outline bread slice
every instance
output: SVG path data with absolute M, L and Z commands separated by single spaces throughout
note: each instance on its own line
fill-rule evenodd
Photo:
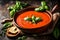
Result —
M 8 31 L 13 34 L 17 33 L 19 30 L 19 29 L 15 27 L 11 27 Z
M 15 26 L 11 26 L 13 27 L 8 28 L 6 34 L 8 37 L 14 37 L 18 35 L 21 31 L 22 30 L 20 30 Z

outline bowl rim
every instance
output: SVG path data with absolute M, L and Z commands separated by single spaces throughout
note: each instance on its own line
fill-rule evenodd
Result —
M 13 18 L 14 23 L 18 28 L 23 29 L 34 29 L 43 28 L 43 27 L 31 28 L 23 28 L 18 25 L 15 21 L 15 15 L 20 12 L 27 9 L 32 8 L 36 8 L 40 6 L 29 6 L 29 7 L 22 9 L 15 13 L 14 17 Z M 49 25 L 52 21 L 52 13 L 50 11 L 46 10 L 46 11 L 50 17 L 50 21 L 45 25 L 43 26 L 45 26 Z

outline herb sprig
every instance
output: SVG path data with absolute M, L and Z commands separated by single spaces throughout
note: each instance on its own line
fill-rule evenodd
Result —
M 35 11 L 42 11 L 49 10 L 49 8 L 46 1 L 41 1 L 41 5 L 37 8 L 35 8 Z
M 3 24 L 2 33 L 2 34 L 6 35 L 5 34 L 7 30 L 7 28 L 11 27 L 12 25 L 12 23 L 11 22 L 7 22 Z
M 28 37 L 26 36 L 21 36 L 23 37 L 18 37 L 18 39 L 16 40 L 24 40 Z
M 31 21 L 33 23 L 37 23 L 43 19 L 40 17 L 35 17 L 34 14 L 31 18 L 29 17 L 25 17 L 24 20 L 27 21 Z
M 15 5 L 8 7 L 10 14 L 11 19 L 12 18 L 16 12 L 17 12 L 22 9 L 28 5 L 27 3 L 23 3 L 19 1 L 16 1 Z

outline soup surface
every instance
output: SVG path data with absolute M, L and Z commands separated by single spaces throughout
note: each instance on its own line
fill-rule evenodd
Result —
M 41 12 L 31 11 L 27 11 L 25 12 L 21 13 L 23 14 L 18 15 L 16 19 L 16 23 L 22 28 L 30 29 L 34 28 L 43 27 L 43 26 L 48 24 L 50 21 L 50 16 L 45 12 Z M 24 18 L 28 16 L 28 17 L 32 17 L 32 15 L 36 16 L 37 17 L 41 17 L 42 19 L 42 21 L 41 21 L 36 24 L 29 21 L 25 21 Z

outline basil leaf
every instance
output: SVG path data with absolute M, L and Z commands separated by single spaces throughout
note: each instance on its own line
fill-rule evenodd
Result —
M 2 36 L 5 36 L 7 29 L 3 29 L 2 32 Z
M 12 9 L 14 10 L 10 11 L 10 17 L 12 18 L 13 17 L 15 13 L 15 9 Z
M 41 1 L 41 6 L 43 6 L 47 5 L 46 1 Z
M 35 21 L 38 22 L 42 20 L 42 18 L 38 17 L 36 17 Z
M 58 39 L 58 38 L 60 35 L 59 29 L 56 27 L 53 32 L 53 36 Z
M 33 15 L 32 18 L 32 23 L 36 23 L 35 19 L 37 18 Z
M 49 7 L 47 6 L 44 7 L 46 8 L 44 9 L 49 10 Z
M 13 7 L 12 6 L 7 8 L 9 11 L 13 10 Z
M 26 3 L 22 3 L 22 7 L 25 7 L 29 5 Z
M 12 26 L 11 22 L 6 22 L 3 26 L 2 30 L 5 29 L 6 29 L 11 26 Z
M 32 23 L 36 23 L 35 20 L 32 20 Z
M 35 11 L 40 11 L 40 8 L 35 8 Z
M 21 3 L 20 1 L 16 1 L 16 4 L 15 5 L 8 8 L 10 11 L 10 17 L 13 18 L 14 14 L 18 11 L 22 9 L 27 6 L 27 3 Z
M 25 40 L 27 37 L 26 36 L 22 36 L 22 40 Z
M 31 21 L 31 18 L 27 16 L 27 17 L 24 18 L 24 20 L 29 21 Z
M 11 22 L 7 22 L 3 24 L 2 33 L 4 35 L 4 37 L 7 29 L 8 28 L 13 25 L 11 23 Z
M 18 40 L 22 40 L 22 38 L 20 37 L 18 37 Z
M 23 37 L 18 37 L 18 40 L 24 40 L 28 37 L 26 36 L 21 36 Z
M 36 18 L 33 14 L 32 19 L 32 20 L 36 20 L 34 19 Z
M 40 11 L 45 11 L 45 8 L 42 6 L 39 7 Z

